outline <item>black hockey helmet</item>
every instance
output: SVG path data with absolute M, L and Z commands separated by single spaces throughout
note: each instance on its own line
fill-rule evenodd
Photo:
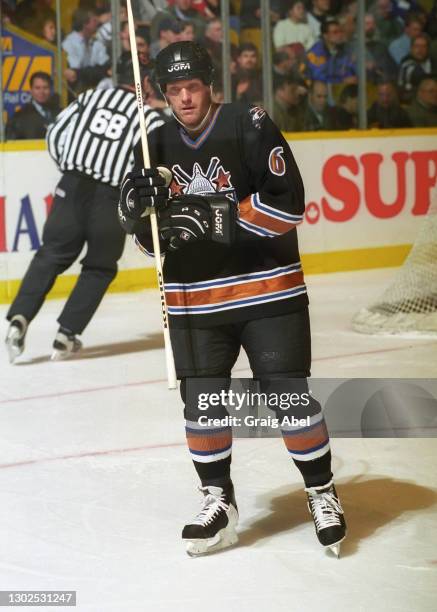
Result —
M 202 80 L 206 85 L 211 85 L 213 78 L 213 65 L 209 54 L 205 48 L 194 42 L 188 41 L 174 42 L 160 51 L 156 58 L 155 69 L 155 79 L 159 86 L 164 86 L 168 83 L 176 80 L 198 78 Z

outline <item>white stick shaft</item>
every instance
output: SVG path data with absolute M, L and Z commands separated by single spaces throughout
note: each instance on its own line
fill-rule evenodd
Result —
M 157 219 L 155 210 L 152 207 L 150 216 L 155 263 L 156 270 L 161 303 L 162 323 L 164 339 L 166 362 L 168 386 L 171 390 L 177 388 L 177 381 L 173 353 L 170 338 L 167 307 L 165 295 L 161 253 L 160 248 Z M 135 27 L 131 4 L 131 0 L 127 0 L 128 24 L 135 85 L 137 103 L 138 109 L 142 148 L 144 164 L 144 168 L 150 168 L 150 158 L 145 121 L 141 79 L 138 58 L 135 31 Z

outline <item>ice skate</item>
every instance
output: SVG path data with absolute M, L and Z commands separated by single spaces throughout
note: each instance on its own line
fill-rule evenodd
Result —
M 346 525 L 343 511 L 334 485 L 331 480 L 328 484 L 321 487 L 310 487 L 305 489 L 308 496 L 308 508 L 314 521 L 317 536 L 320 542 L 325 548 L 329 548 L 338 559 L 340 555 L 340 543 L 346 538 Z
M 82 348 L 82 343 L 74 334 L 60 327 L 53 343 L 53 351 L 50 359 L 53 361 L 65 360 Z
M 25 345 L 25 338 L 28 326 L 28 321 L 21 315 L 15 315 L 11 320 L 5 342 L 8 351 L 10 363 L 14 363 L 16 358 L 23 353 Z
M 238 522 L 238 512 L 232 484 L 224 489 L 220 487 L 210 486 L 198 488 L 204 495 L 201 510 L 192 522 L 185 526 L 182 533 L 182 537 L 186 544 L 187 553 L 191 556 L 196 556 L 211 553 L 235 544 L 239 540 L 235 529 Z

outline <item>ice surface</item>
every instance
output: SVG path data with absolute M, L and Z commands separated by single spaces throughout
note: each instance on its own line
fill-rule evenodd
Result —
M 158 298 L 154 291 L 124 295 L 108 295 L 83 338 L 85 349 L 73 360 L 53 364 L 48 360 L 61 302 L 49 300 L 29 330 L 26 350 L 15 366 L 8 365 L 6 351 L 0 350 L 0 578 L 1 589 L 77 590 L 77 611 L 118 612 L 238 612 L 436 611 L 437 607 L 437 443 L 435 439 L 336 439 L 332 441 L 335 473 L 349 528 L 340 561 L 326 553 L 317 542 L 307 509 L 300 476 L 287 456 L 281 440 L 239 439 L 234 443 L 233 473 L 241 517 L 239 546 L 210 557 L 191 559 L 186 556 L 179 534 L 184 523 L 197 512 L 200 497 L 184 438 L 182 407 L 178 394 L 166 390 Z M 307 277 L 311 299 L 314 362 L 312 375 L 322 377 L 435 377 L 437 372 L 437 339 L 361 336 L 350 329 L 351 314 L 377 296 L 393 272 L 385 270 Z M 249 375 L 246 358 L 241 355 L 235 369 L 239 376 Z

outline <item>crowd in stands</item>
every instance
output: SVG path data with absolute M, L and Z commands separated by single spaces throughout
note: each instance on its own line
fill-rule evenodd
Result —
M 280 129 L 288 132 L 353 129 L 358 127 L 357 42 L 357 0 L 271 0 L 274 118 Z M 368 128 L 427 127 L 437 126 L 437 0 L 367 0 L 365 20 L 365 62 L 367 77 Z M 161 49 L 175 41 L 195 39 L 207 47 L 216 70 L 215 93 L 217 101 L 224 100 L 221 82 L 223 72 L 222 59 L 223 25 L 220 16 L 220 0 L 132 0 L 137 27 L 136 33 L 140 62 L 152 72 L 154 60 Z M 80 0 L 73 16 L 71 32 L 61 33 L 62 47 L 66 55 L 67 67 L 64 72 L 70 100 L 89 87 L 109 87 L 113 81 L 111 56 L 112 30 L 109 0 Z M 232 99 L 263 106 L 260 0 L 231 0 L 231 57 Z M 2 0 L 3 19 L 55 45 L 57 37 L 53 0 Z M 10 122 L 7 133 L 16 138 L 27 131 L 15 127 L 30 125 L 30 116 L 38 114 L 38 126 L 47 124 L 57 105 L 36 91 L 36 84 L 48 86 L 39 72 L 31 84 L 32 100 Z M 131 69 L 126 3 L 120 0 L 120 55 L 117 72 L 122 75 Z M 165 103 L 150 77 L 147 102 L 165 114 Z

